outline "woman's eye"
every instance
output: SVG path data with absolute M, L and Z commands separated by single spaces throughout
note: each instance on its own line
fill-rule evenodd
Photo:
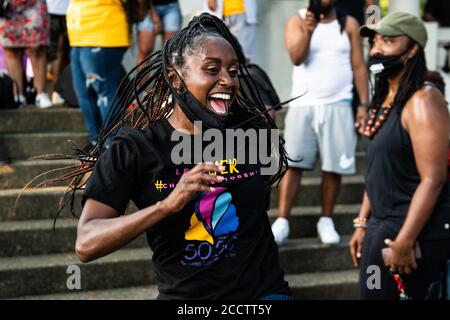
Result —
M 219 71 L 220 70 L 216 67 L 211 67 L 206 69 L 207 71 L 208 72 L 212 74 L 217 74 Z
M 238 70 L 236 69 L 230 69 L 229 72 L 230 75 L 234 77 L 238 75 Z

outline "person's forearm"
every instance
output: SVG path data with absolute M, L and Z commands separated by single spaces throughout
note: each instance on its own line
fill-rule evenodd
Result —
M 353 70 L 353 73 L 355 85 L 358 93 L 361 104 L 367 107 L 367 105 L 369 102 L 368 75 L 367 71 L 366 66 L 362 64 Z
M 76 252 L 82 262 L 86 262 L 91 261 L 111 253 L 119 249 L 131 241 L 151 227 L 166 217 L 171 214 L 164 201 L 148 207 L 131 214 L 109 219 L 94 219 L 78 226 L 78 232 L 76 246 Z
M 367 191 L 365 191 L 363 197 L 362 205 L 361 206 L 358 217 L 362 218 L 369 219 L 369 218 L 371 214 L 371 206 L 370 201 L 367 194 Z
M 304 61 L 307 57 L 309 53 L 312 34 L 306 31 L 305 32 L 301 32 L 299 36 L 297 38 L 292 44 L 290 48 L 289 47 L 289 52 L 292 63 L 297 66 L 304 62 Z
M 396 238 L 396 241 L 401 241 L 412 246 L 417 239 L 430 217 L 438 199 L 443 186 L 445 184 L 445 180 L 423 180 L 417 188 L 413 196 L 405 221 Z

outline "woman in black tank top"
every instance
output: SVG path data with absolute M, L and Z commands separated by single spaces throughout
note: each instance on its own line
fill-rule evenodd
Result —
M 425 82 L 427 71 L 423 47 L 426 42 L 426 32 L 422 22 L 415 17 L 402 13 L 396 13 L 402 20 L 390 15 L 380 21 L 380 29 L 361 28 L 361 35 L 370 37 L 371 47 L 369 65 L 375 74 L 375 91 L 369 119 L 363 133 L 368 139 L 366 172 L 365 176 L 366 190 L 359 215 L 354 221 L 355 231 L 350 243 L 350 250 L 355 265 L 360 264 L 360 299 L 417 299 L 436 298 L 446 261 L 450 259 L 450 185 L 447 179 L 447 157 L 449 145 L 450 122 L 448 110 L 443 95 L 436 89 Z M 395 37 L 392 30 L 396 31 Z

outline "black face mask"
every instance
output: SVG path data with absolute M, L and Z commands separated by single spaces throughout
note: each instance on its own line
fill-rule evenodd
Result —
M 201 121 L 204 126 L 208 128 L 223 129 L 227 120 L 227 116 L 220 116 L 210 110 L 195 98 L 189 90 L 183 84 L 181 88 L 180 92 L 174 92 L 173 95 L 177 101 L 182 110 L 185 114 L 188 119 L 193 123 L 196 121 Z
M 370 57 L 368 61 L 368 65 L 371 72 L 375 74 L 375 76 L 389 76 L 399 71 L 403 68 L 405 63 L 402 59 L 402 57 L 409 49 L 409 48 L 399 54 L 393 56 L 375 55 Z

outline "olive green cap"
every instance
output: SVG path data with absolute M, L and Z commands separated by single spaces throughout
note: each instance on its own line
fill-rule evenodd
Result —
M 406 35 L 418 43 L 423 48 L 425 48 L 428 38 L 425 26 L 421 19 L 411 14 L 403 12 L 395 12 L 390 14 L 389 14 L 383 18 L 376 24 L 366 24 L 359 28 L 360 35 L 364 37 L 369 37 L 374 35 L 375 32 L 385 36 L 395 36 Z

